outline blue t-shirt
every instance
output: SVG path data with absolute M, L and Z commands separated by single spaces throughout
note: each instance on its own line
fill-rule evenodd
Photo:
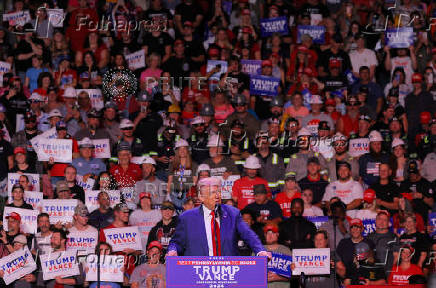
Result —
M 82 176 L 87 174 L 91 174 L 98 175 L 102 172 L 106 171 L 106 167 L 102 160 L 96 158 L 92 158 L 88 161 L 87 161 L 82 157 L 78 157 L 80 158 L 73 159 L 72 164 L 77 170 L 77 174 Z
M 26 77 L 29 78 L 29 88 L 30 92 L 33 92 L 33 90 L 38 88 L 38 84 L 37 82 L 39 74 L 43 72 L 48 72 L 50 71 L 46 68 L 43 68 L 37 69 L 33 67 L 31 68 L 29 68 L 26 72 Z

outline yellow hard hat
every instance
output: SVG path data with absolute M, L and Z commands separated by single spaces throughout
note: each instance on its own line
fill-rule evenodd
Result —
M 168 113 L 181 113 L 181 110 L 179 106 L 174 104 L 173 104 L 169 106 L 168 109 Z

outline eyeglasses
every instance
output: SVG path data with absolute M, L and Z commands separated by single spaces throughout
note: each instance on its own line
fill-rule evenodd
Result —
M 133 127 L 126 127 L 128 128 L 123 128 L 120 130 L 124 131 L 128 131 L 133 130 Z
M 164 206 L 163 207 L 162 205 L 161 210 L 174 210 L 172 207 Z
M 203 122 L 202 124 L 193 124 L 193 127 L 200 127 L 204 126 Z

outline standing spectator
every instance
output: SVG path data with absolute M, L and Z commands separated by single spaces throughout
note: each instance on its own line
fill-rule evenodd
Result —
M 112 174 L 117 184 L 121 188 L 130 187 L 134 187 L 135 183 L 140 180 L 141 180 L 142 176 L 141 169 L 138 164 L 131 163 L 131 150 L 130 145 L 126 142 L 121 142 L 118 147 L 118 162 L 120 163 L 114 166 L 110 169 L 111 176 Z
M 6 205 L 6 206 L 11 207 L 33 210 L 33 207 L 29 204 L 24 201 L 24 187 L 19 184 L 14 184 L 12 188 L 12 193 L 11 191 L 12 196 L 11 203 Z
M 262 184 L 257 184 L 253 186 L 254 202 L 245 206 L 246 209 L 249 209 L 255 212 L 259 215 L 257 222 L 264 223 L 271 223 L 269 222 L 277 223 L 281 222 L 282 218 L 282 213 L 279 205 L 275 201 L 267 199 L 267 191 L 266 187 Z
M 409 285 L 409 278 L 414 275 L 423 275 L 422 268 L 417 265 L 412 263 L 411 260 L 414 254 L 415 249 L 409 245 L 405 245 L 400 248 L 399 264 L 393 266 L 390 274 L 388 279 L 388 283 L 392 285 Z
M 401 245 L 410 245 L 414 249 L 415 253 L 413 253 L 411 260 L 410 258 L 411 263 L 415 264 L 422 268 L 428 253 L 428 249 L 430 246 L 429 240 L 427 235 L 417 231 L 417 222 L 416 218 L 413 214 L 407 213 L 405 216 L 404 223 L 405 229 L 405 233 L 401 236 L 399 241 Z
M 313 204 L 312 206 L 313 198 L 313 192 L 309 189 L 303 189 L 302 194 L 302 198 L 304 202 L 304 211 L 303 216 L 324 216 L 323 210 Z
M 372 50 L 365 48 L 365 36 L 363 33 L 359 33 L 354 36 L 357 45 L 356 50 L 350 53 L 350 59 L 352 66 L 352 70 L 355 77 L 359 77 L 360 69 L 364 67 L 369 70 L 368 79 L 373 81 L 375 74 L 375 70 L 378 63 L 375 53 Z
M 110 206 L 110 199 L 108 193 L 104 191 L 102 191 L 98 194 L 97 198 L 97 202 L 99 206 L 97 209 L 90 213 L 89 218 L 89 224 L 99 229 L 111 225 L 114 220 L 114 214 L 113 210 Z M 104 177 L 109 177 L 109 175 L 108 175 Z
M 175 207 L 172 203 L 168 201 L 164 201 L 161 206 L 162 220 L 157 223 L 151 230 L 148 237 L 147 247 L 154 241 L 158 242 L 162 245 L 164 253 L 161 255 L 165 255 L 168 246 L 171 239 L 175 232 L 176 227 L 178 222 L 178 217 L 174 215 Z
M 299 198 L 301 198 L 301 192 L 296 180 L 296 174 L 292 171 L 285 174 L 285 183 L 283 191 L 277 194 L 274 200 L 278 203 L 282 211 L 283 217 L 290 217 L 291 215 L 291 203 L 294 199 Z
M 151 194 L 152 200 L 152 204 L 160 204 L 164 201 L 167 194 L 167 188 L 166 183 L 157 178 L 155 174 L 156 172 L 156 163 L 154 159 L 150 157 L 145 157 L 141 165 L 142 169 L 142 175 L 143 179 L 135 183 L 135 191 L 144 191 Z M 139 204 L 139 198 L 134 202 Z
M 35 235 L 34 242 L 33 240 L 31 252 L 35 255 L 45 255 L 51 253 L 52 249 L 50 243 L 52 233 L 50 225 L 49 216 L 47 213 L 40 213 L 37 218 L 37 225 L 39 230 Z
M 326 174 L 321 175 L 320 170 L 321 167 L 318 158 L 314 157 L 307 160 L 307 176 L 301 179 L 298 183 L 302 191 L 307 189 L 311 191 L 312 197 L 311 205 L 312 204 L 316 205 L 321 207 L 321 203 L 325 190 L 329 183 L 326 179 Z M 327 163 L 329 164 L 329 160 Z

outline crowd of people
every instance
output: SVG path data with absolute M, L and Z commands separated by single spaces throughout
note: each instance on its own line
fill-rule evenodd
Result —
M 269 251 L 291 255 L 294 248 L 331 248 L 331 274 L 305 277 L 305 287 L 337 287 L 341 285 L 411 284 L 436 283 L 432 276 L 436 271 L 436 162 L 436 37 L 433 17 L 436 11 L 435 2 L 411 0 L 292 1 L 282 0 L 149 0 L 7 0 L 2 3 L 3 21 L 0 27 L 0 213 L 4 222 L 0 234 L 0 259 L 28 246 L 39 268 L 11 283 L 6 287 L 96 287 L 97 282 L 86 280 L 87 269 L 80 264 L 80 275 L 44 280 L 39 256 L 68 250 L 68 234 L 80 232 L 96 233 L 98 241 L 94 253 L 125 256 L 124 282 L 103 282 L 104 287 L 165 287 L 165 257 L 169 243 L 176 230 L 180 213 L 201 206 L 197 185 L 202 178 L 212 177 L 222 180 L 221 203 L 239 208 L 243 220 L 257 235 Z M 104 234 L 105 229 L 139 226 L 142 250 L 114 251 Z M 71 222 L 54 222 L 52 214 L 31 201 L 39 192 L 44 199 L 78 199 Z M 69 162 L 52 157 L 43 160 L 37 139 L 65 139 L 71 141 Z M 277 80 L 276 95 L 257 93 L 252 82 L 254 75 Z M 13 208 L 37 210 L 37 232 L 23 232 L 23 217 Z M 387 31 L 410 28 L 412 38 L 407 46 L 392 44 Z M 289 287 L 290 279 L 268 271 L 268 287 Z M 278 19 L 284 19 L 286 28 L 265 34 L 266 24 Z M 237 242 L 239 255 L 254 255 L 243 240 Z M 144 65 L 138 68 L 129 55 L 138 52 Z M 312 31 L 309 27 L 323 27 L 322 42 Z M 59 22 L 54 24 L 53 9 L 64 13 Z M 95 140 L 106 140 L 106 148 L 97 147 Z M 258 65 L 257 71 L 248 71 L 247 63 Z M 95 203 L 87 196 L 98 190 Z

